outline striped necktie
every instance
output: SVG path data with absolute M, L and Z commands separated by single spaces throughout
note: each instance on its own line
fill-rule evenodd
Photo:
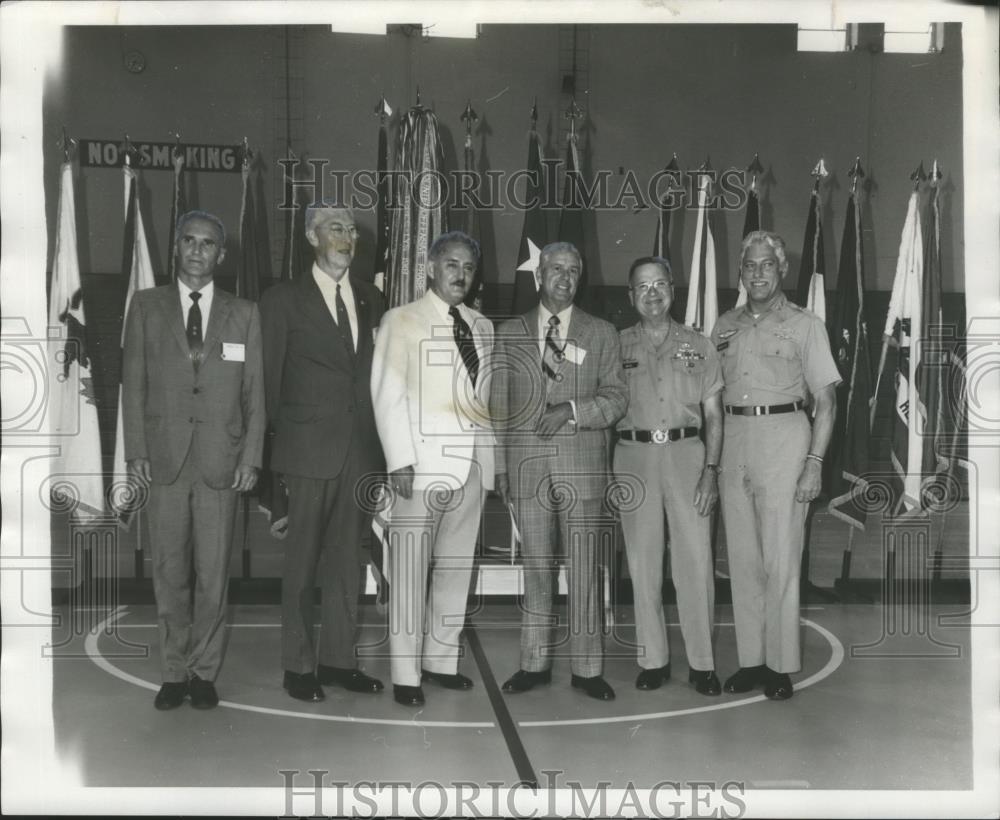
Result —
M 560 337 L 559 328 L 560 320 L 557 315 L 552 315 L 549 320 L 542 360 L 543 370 L 548 378 L 554 380 L 559 380 L 558 369 L 564 358 Z

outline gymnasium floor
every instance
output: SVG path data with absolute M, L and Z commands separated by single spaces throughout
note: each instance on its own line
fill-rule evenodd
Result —
M 613 703 L 599 703 L 570 688 L 567 660 L 556 661 L 553 684 L 516 696 L 501 695 L 498 685 L 517 668 L 519 613 L 515 604 L 488 604 L 472 615 L 461 670 L 476 682 L 471 692 L 453 692 L 425 683 L 426 706 L 418 710 L 395 705 L 389 690 L 373 697 L 327 687 L 325 703 L 307 704 L 289 698 L 280 686 L 278 606 L 267 604 L 233 606 L 227 660 L 217 685 L 223 702 L 216 710 L 157 712 L 151 703 L 159 684 L 152 605 L 125 605 L 112 610 L 60 610 L 62 625 L 54 633 L 53 709 L 57 749 L 77 762 L 87 786 L 284 786 L 284 771 L 324 770 L 339 781 L 424 781 L 554 785 L 574 780 L 592 787 L 602 782 L 648 788 L 661 781 L 738 781 L 750 789 L 913 789 L 966 790 L 972 787 L 972 717 L 968 628 L 961 604 L 922 606 L 894 611 L 880 604 L 822 604 L 802 608 L 804 670 L 793 678 L 797 690 L 790 702 L 772 703 L 760 694 L 701 697 L 689 686 L 675 607 L 667 608 L 673 654 L 673 679 L 657 692 L 636 691 L 631 608 L 617 605 L 615 633 L 606 637 L 606 677 L 619 695 Z M 383 656 L 384 619 L 372 604 L 363 605 L 363 669 L 389 683 L 388 659 Z M 717 607 L 716 654 L 720 678 L 734 671 L 736 655 L 730 606 Z

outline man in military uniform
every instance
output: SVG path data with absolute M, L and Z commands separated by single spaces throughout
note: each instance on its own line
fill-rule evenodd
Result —
M 629 275 L 630 301 L 639 314 L 641 322 L 620 332 L 624 365 L 630 396 L 628 412 L 618 424 L 614 466 L 616 477 L 624 489 L 620 510 L 633 593 L 640 672 L 635 683 L 638 690 L 654 690 L 670 677 L 669 648 L 662 601 L 662 575 L 665 540 L 664 511 L 669 521 L 672 575 L 689 668 L 689 680 L 700 694 L 719 695 L 722 687 L 715 673 L 711 641 L 714 603 L 714 584 L 709 515 L 718 497 L 718 468 L 722 439 L 721 370 L 715 349 L 705 336 L 670 319 L 669 312 L 673 298 L 673 277 L 668 260 L 646 256 L 633 262 Z M 700 440 L 703 407 L 706 444 Z
M 789 674 L 800 670 L 799 579 L 805 520 L 809 503 L 820 493 L 823 456 L 829 443 L 835 416 L 834 388 L 840 379 L 822 319 L 788 301 L 779 287 L 788 269 L 784 241 L 774 233 L 756 230 L 743 239 L 739 273 L 749 301 L 720 317 L 711 335 L 721 359 L 724 380 L 725 444 L 722 456 L 720 486 L 729 557 L 735 625 L 740 669 L 725 682 L 725 692 L 747 692 L 763 684 L 766 696 L 777 701 L 791 698 L 793 689 Z M 810 395 L 815 413 L 811 427 L 805 408 Z

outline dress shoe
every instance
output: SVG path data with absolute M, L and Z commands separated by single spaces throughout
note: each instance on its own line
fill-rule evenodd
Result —
M 662 667 L 647 669 L 642 669 L 636 679 L 636 688 L 645 691 L 658 689 L 664 681 L 669 680 L 670 674 L 670 663 Z
M 304 701 L 315 702 L 324 700 L 325 696 L 315 674 L 311 672 L 305 673 L 296 673 L 284 671 L 283 685 L 291 697 Z
M 776 672 L 768 668 L 767 671 L 767 679 L 765 683 L 765 696 L 772 700 L 786 700 L 792 697 L 793 693 L 793 687 L 789 674 Z
M 382 691 L 384 687 L 381 681 L 364 673 L 357 669 L 346 669 L 330 666 L 318 665 L 316 677 L 321 685 L 337 685 L 354 692 L 367 693 L 377 693 Z
M 473 688 L 473 681 L 469 678 L 459 673 L 451 674 L 437 673 L 426 670 L 422 670 L 422 681 L 433 681 L 445 688 L 456 690 L 467 690 Z
M 714 670 L 703 671 L 692 669 L 689 670 L 689 682 L 694 685 L 695 689 L 699 694 L 711 696 L 717 696 L 721 694 L 722 688 L 719 680 Z
M 744 693 L 750 691 L 764 683 L 765 671 L 766 667 L 762 665 L 750 667 L 742 667 L 725 682 L 724 691 L 728 693 Z
M 540 684 L 547 684 L 551 682 L 551 670 L 546 670 L 535 672 L 520 669 L 502 685 L 502 691 L 506 693 L 518 693 L 525 692 Z
M 192 707 L 198 709 L 208 709 L 215 708 L 219 702 L 219 698 L 213 682 L 202 679 L 194 674 L 189 681 L 189 690 Z
M 575 688 L 581 689 L 589 696 L 596 699 L 607 701 L 614 700 L 616 696 L 613 689 L 601 676 L 583 677 L 572 674 L 571 681 L 571 685 Z
M 182 705 L 188 693 L 188 681 L 182 682 L 167 682 L 163 683 L 155 698 L 154 703 L 155 708 L 162 711 L 171 710 L 177 708 Z
M 413 686 L 399 685 L 393 684 L 393 690 L 394 700 L 401 705 L 408 706 L 422 706 L 425 702 L 424 694 L 420 686 Z

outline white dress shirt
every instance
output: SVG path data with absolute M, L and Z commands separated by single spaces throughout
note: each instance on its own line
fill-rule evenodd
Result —
M 211 308 L 214 295 L 214 281 L 210 281 L 199 290 L 201 297 L 198 303 L 202 318 L 202 336 L 203 340 L 207 337 L 208 325 L 211 313 Z M 179 293 L 184 327 L 187 328 L 189 312 L 193 302 L 189 295 L 194 291 L 178 277 L 177 282 Z
M 330 313 L 335 323 L 337 323 L 336 298 L 337 285 L 340 284 L 341 296 L 345 304 L 350 327 L 354 350 L 358 349 L 358 319 L 355 301 L 348 271 L 344 274 L 338 282 L 320 268 L 315 262 L 312 269 L 312 274 L 319 288 Z
M 539 341 L 539 351 L 544 360 L 544 355 L 546 340 L 549 328 L 549 321 L 552 315 L 556 315 L 559 319 L 558 329 L 560 342 L 560 350 L 564 349 L 567 343 L 573 308 L 573 303 L 557 314 L 552 314 L 543 304 L 539 303 L 539 325 L 538 329 Z M 575 400 L 569 400 L 573 416 L 570 420 L 570 424 L 576 424 L 576 405 Z

